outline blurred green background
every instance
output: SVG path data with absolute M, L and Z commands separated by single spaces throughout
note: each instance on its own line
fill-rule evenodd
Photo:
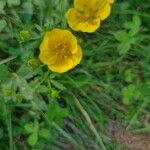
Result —
M 77 37 L 83 49 L 84 56 L 81 64 L 71 71 L 64 74 L 58 74 L 50 72 L 46 66 L 42 65 L 38 58 L 39 50 L 39 45 L 45 32 L 56 27 L 63 28 L 68 28 L 65 18 L 65 11 L 72 6 L 73 0 L 0 0 L 0 150 L 17 150 L 21 148 L 23 150 L 125 150 L 150 150 L 150 107 L 150 43 L 149 45 L 150 37 L 149 31 L 150 23 L 150 9 L 149 0 L 128 0 L 124 1 L 120 0 L 116 1 L 112 6 L 112 12 L 110 16 L 107 20 L 103 21 L 101 26 L 94 34 L 89 34 L 78 32 L 73 32 Z

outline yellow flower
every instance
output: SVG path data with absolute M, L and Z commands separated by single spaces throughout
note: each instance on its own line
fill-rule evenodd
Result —
M 88 32 L 90 33 L 96 31 L 100 26 L 101 20 L 103 20 L 107 18 L 109 16 L 111 9 L 110 3 L 114 2 L 112 1 L 114 0 L 74 0 L 74 8 L 71 8 L 67 11 L 66 16 L 68 23 L 71 28 L 76 31 Z
M 47 65 L 50 70 L 54 72 L 61 73 L 63 73 L 73 68 L 80 63 L 80 62 L 82 58 L 82 51 L 81 47 L 77 44 L 77 40 L 76 38 L 70 31 L 66 30 L 58 29 L 57 28 L 47 32 L 46 33 L 42 42 L 40 46 L 40 52 L 39 57 L 41 61 L 42 62 Z

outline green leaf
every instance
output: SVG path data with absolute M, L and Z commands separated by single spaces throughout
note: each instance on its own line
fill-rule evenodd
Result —
M 16 6 L 20 5 L 20 0 L 7 0 L 7 2 L 10 6 L 14 6 L 12 5 Z
M 34 130 L 34 123 L 29 123 L 24 126 L 26 132 L 28 133 L 32 133 Z
M 65 108 L 61 108 L 59 111 L 59 115 L 62 117 L 67 117 L 69 113 L 69 110 Z
M 129 37 L 126 31 L 122 30 L 120 30 L 115 33 L 115 38 L 120 42 L 125 42 L 129 40 Z
M 129 29 L 130 29 L 134 28 L 134 23 L 132 22 L 125 22 L 124 24 L 124 28 Z
M 41 0 L 33 0 L 35 5 L 37 5 L 40 9 L 44 9 L 46 6 L 45 1 Z
M 60 83 L 55 80 L 56 81 L 52 80 L 51 79 L 51 83 L 57 88 L 61 90 L 65 90 L 67 88 L 62 84 Z
M 126 43 L 121 43 L 118 48 L 117 51 L 118 51 L 120 55 L 126 54 L 131 48 L 131 43 L 129 42 L 124 42 Z
M 139 16 L 133 16 L 133 21 L 135 24 L 135 25 L 139 27 L 141 24 L 141 20 Z
M 52 101 L 50 104 L 50 105 L 46 114 L 47 117 L 50 121 L 54 119 L 55 117 L 56 115 L 57 117 L 58 105 L 56 102 Z
M 34 76 L 34 73 L 32 69 L 30 69 L 32 68 L 26 65 L 22 65 L 17 72 L 18 76 L 22 78 L 28 79 Z
M 39 131 L 39 136 L 43 137 L 41 138 L 46 138 L 46 139 L 50 137 L 51 135 L 50 134 L 50 130 L 43 128 Z
M 0 83 L 4 83 L 8 82 L 11 76 L 8 69 L 6 65 L 2 64 L 4 65 L 0 65 Z
M 3 137 L 3 133 L 4 134 L 2 129 L 0 127 L 0 139 L 4 138 Z
M 35 133 L 31 134 L 28 138 L 28 144 L 31 146 L 33 146 L 37 143 L 38 139 L 38 135 Z
M 30 100 L 33 98 L 33 90 L 29 85 L 27 81 L 23 78 L 17 76 L 16 79 L 17 84 L 20 90 L 20 92 L 25 99 Z
M 130 38 L 131 37 L 135 36 L 138 32 L 139 32 L 141 24 L 141 20 L 139 16 L 133 16 L 134 27 L 129 31 Z
M 22 8 L 24 12 L 28 12 L 27 13 L 21 14 L 21 19 L 22 17 L 23 22 L 27 23 L 31 20 L 33 13 L 33 4 L 31 0 L 27 1 L 24 1 L 22 5 Z
M 128 69 L 127 71 L 126 69 L 125 76 L 125 80 L 128 82 L 133 82 L 131 81 L 135 78 L 135 74 L 133 70 L 132 69 Z
M 6 1 L 4 0 L 0 0 L 0 12 L 3 10 L 6 4 Z
M 0 32 L 4 30 L 3 29 L 7 26 L 7 22 L 3 19 L 1 20 L 0 21 Z
M 85 85 L 89 82 L 90 82 L 91 78 L 89 75 L 85 74 L 82 75 L 82 74 L 74 79 L 75 85 L 75 86 L 80 87 L 84 86 Z M 93 79 L 92 80 L 93 82 Z
M 132 37 L 134 36 L 139 32 L 141 24 L 141 20 L 139 16 L 133 16 L 132 21 L 133 22 L 125 22 L 124 24 L 124 28 L 129 29 L 129 36 Z
M 128 87 L 124 87 L 122 91 L 123 95 L 123 103 L 127 105 L 129 105 L 132 101 L 134 99 L 138 99 L 140 95 L 140 93 L 139 93 L 137 85 L 130 84 Z
M 59 117 L 61 116 L 57 116 L 55 119 L 55 121 L 54 121 L 57 125 L 62 126 L 63 125 L 62 118 Z

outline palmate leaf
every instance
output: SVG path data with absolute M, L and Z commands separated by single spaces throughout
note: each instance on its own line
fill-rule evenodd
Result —
M 24 78 L 17 77 L 16 80 L 16 82 L 20 90 L 21 95 L 22 93 L 23 98 L 27 100 L 31 100 L 33 97 L 33 89 L 32 89 Z
M 125 42 L 129 40 L 129 37 L 126 31 L 124 30 L 120 30 L 115 33 L 115 38 L 120 42 Z
M 129 30 L 129 33 L 128 33 L 130 37 L 133 37 L 134 36 L 139 32 L 141 24 L 141 20 L 139 16 L 133 16 L 133 18 L 131 22 L 128 22 L 128 21 L 124 23 L 124 28 Z

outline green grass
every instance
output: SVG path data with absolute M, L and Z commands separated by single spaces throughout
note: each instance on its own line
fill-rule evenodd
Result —
M 150 93 L 150 47 L 149 43 L 150 39 L 149 31 L 150 21 L 149 0 L 131 0 L 123 1 L 119 0 L 114 3 L 111 15 L 107 20 L 103 21 L 101 27 L 94 33 L 90 34 L 72 31 L 77 37 L 84 39 L 81 44 L 84 55 L 82 62 L 75 69 L 63 74 L 57 74 L 49 71 L 48 68 L 41 63 L 38 58 L 39 50 L 39 45 L 45 32 L 56 27 L 69 29 L 64 16 L 66 10 L 72 6 L 72 1 L 62 0 L 37 0 L 29 1 L 19 0 L 9 1 L 1 0 L 0 3 L 0 149 L 5 150 L 31 149 L 40 150 L 91 150 L 121 150 L 124 146 L 115 135 L 121 128 L 126 133 L 134 134 L 134 136 L 145 136 L 150 133 L 149 117 Z M 114 131 L 110 131 L 109 127 L 120 125 L 118 129 L 113 128 Z

